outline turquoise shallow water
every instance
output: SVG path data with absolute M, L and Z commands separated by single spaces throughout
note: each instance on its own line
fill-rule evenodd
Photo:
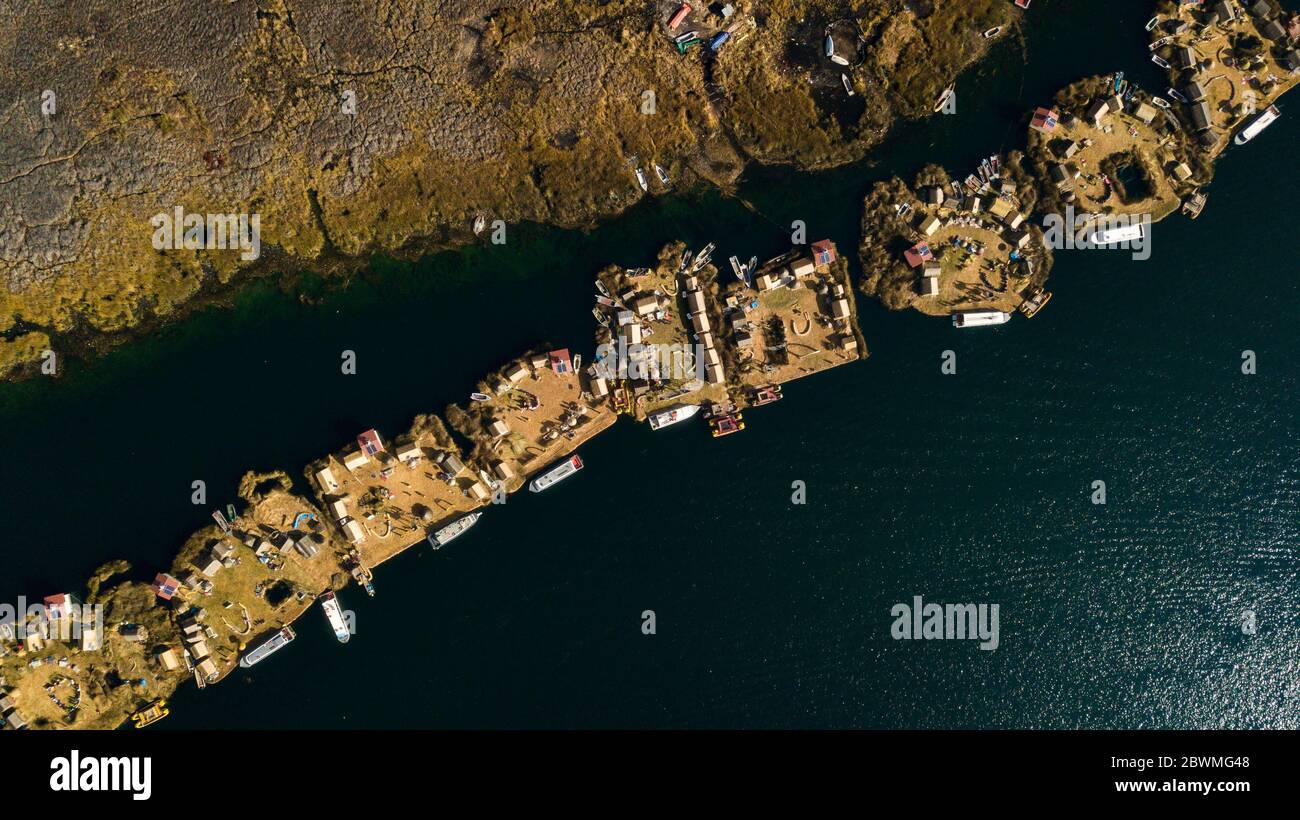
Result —
M 1150 262 L 1102 251 L 1058 255 L 1052 302 L 1037 319 L 961 334 L 944 322 L 859 304 L 871 359 L 790 385 L 785 402 L 750 412 L 746 433 L 716 442 L 692 424 L 659 433 L 621 423 L 582 450 L 589 469 L 543 496 L 517 495 L 449 549 L 404 554 L 379 570 L 377 599 L 345 590 L 359 633 L 341 647 L 315 611 L 300 621 L 296 643 L 271 661 L 205 691 L 182 690 L 164 727 L 638 727 L 1297 726 L 1298 474 L 1295 244 L 1246 241 L 1289 226 L 1297 120 L 1286 116 L 1255 143 L 1224 158 L 1203 218 L 1155 225 Z M 1010 120 L 1075 76 L 1121 68 L 1143 78 L 1145 4 L 1100 22 L 1076 5 L 1039 0 L 1025 58 L 1011 45 L 961 81 L 959 116 L 909 125 L 865 164 L 819 175 L 754 170 L 741 193 L 756 211 L 708 192 L 648 202 L 589 234 L 521 225 L 507 246 L 436 255 L 413 266 L 378 260 L 367 274 L 312 308 L 263 284 L 247 292 L 234 310 L 206 312 L 53 383 L 31 383 L 0 391 L 0 483 L 6 519 L 43 522 L 8 531 L 6 594 L 76 586 L 100 561 L 126 556 L 145 574 L 162 565 L 207 513 L 189 504 L 190 482 L 202 477 L 219 500 L 248 468 L 293 470 L 369 425 L 392 431 L 464 394 L 483 371 L 540 340 L 580 348 L 590 343 L 590 276 L 607 261 L 636 264 L 671 239 L 719 242 L 718 256 L 781 251 L 791 218 L 854 248 L 860 196 L 873 181 L 933 159 L 956 169 L 1021 139 Z M 983 653 L 968 642 L 893 642 L 889 607 L 920 594 L 930 601 L 999 603 L 1002 646 Z M 359 375 L 337 376 L 340 350 L 358 351 Z M 1241 350 L 1258 353 L 1259 374 L 1240 374 Z M 808 483 L 808 505 L 788 503 L 793 480 Z M 958 353 L 958 375 L 939 374 L 944 349 Z M 1094 479 L 1107 481 L 1108 504 L 1088 503 Z M 639 614 L 654 609 L 659 634 L 641 635 Z M 1257 613 L 1257 635 L 1238 627 L 1245 609 Z M 1084 21 L 1114 38 L 1079 38 Z M 151 508 L 143 520 L 126 513 L 143 498 Z

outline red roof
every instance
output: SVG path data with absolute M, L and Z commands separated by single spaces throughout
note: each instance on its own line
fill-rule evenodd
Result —
M 934 257 L 928 244 L 921 242 L 912 248 L 905 251 L 905 257 L 910 267 L 917 268 L 925 261 Z
M 553 371 L 557 374 L 563 374 L 572 372 L 572 366 L 569 352 L 566 348 L 561 350 L 551 351 L 548 355 L 549 363 Z
M 372 428 L 364 432 L 356 438 L 361 449 L 368 457 L 384 451 L 384 446 L 380 437 L 376 430 Z
M 1050 131 L 1054 129 L 1058 123 L 1059 119 L 1059 115 L 1056 111 L 1049 109 L 1040 107 L 1036 109 L 1031 122 L 1031 127 L 1043 131 Z
M 165 600 L 170 600 L 178 589 L 181 583 L 175 578 L 165 573 L 158 573 L 151 588 L 159 597 Z
M 818 265 L 827 265 L 833 263 L 836 257 L 836 250 L 834 244 L 829 240 L 822 240 L 812 244 L 812 249 L 815 263 Z

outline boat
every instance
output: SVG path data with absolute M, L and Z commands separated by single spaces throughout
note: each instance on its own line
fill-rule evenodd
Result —
M 1186 97 L 1174 88 L 1170 87 L 1166 92 L 1170 97 L 1179 102 L 1185 104 L 1189 102 Z
M 752 256 L 743 267 L 744 274 L 746 283 L 752 285 L 751 281 L 752 275 L 757 268 L 758 261 L 756 256 Z
M 475 392 L 470 394 L 470 399 L 474 401 L 480 402 L 491 401 L 491 396 L 481 393 Z
M 436 550 L 463 534 L 481 518 L 482 512 L 474 512 L 459 518 L 444 526 L 428 536 L 427 540 L 431 547 Z
M 296 638 L 296 634 L 291 627 L 285 626 L 270 636 L 240 658 L 239 666 L 243 668 L 250 668 L 286 646 Z
M 337 640 L 341 643 L 347 643 L 350 638 L 350 632 L 341 606 L 334 592 L 330 590 L 320 596 L 322 608 Z
M 741 413 L 727 413 L 710 420 L 712 436 L 716 438 L 732 434 L 743 430 L 745 426 Z
M 1018 308 L 1027 318 L 1031 318 L 1039 312 L 1052 298 L 1052 293 L 1040 288 L 1019 305 Z
M 1124 81 L 1125 75 L 1123 71 L 1119 71 L 1114 76 L 1112 87 L 1113 92 L 1118 93 Z
M 1160 97 L 1153 97 L 1152 102 L 1156 107 L 1167 110 L 1171 107 L 1169 102 Z
M 997 155 L 990 156 L 990 161 L 992 173 L 992 177 L 996 179 L 1000 177 L 1000 161 Z
M 1015 5 L 1020 8 L 1028 10 L 1030 6 L 1031 0 L 1014 0 Z
M 229 534 L 231 530 L 230 526 L 220 510 L 214 510 L 211 515 L 223 532 Z
M 698 38 L 698 30 L 692 30 L 679 35 L 674 40 L 674 42 L 679 45 L 691 40 Z
M 1170 42 L 1172 38 L 1168 37 L 1163 37 L 1150 44 L 1149 50 L 1153 52 L 1162 47 Z
M 1002 30 L 1002 26 L 998 26 L 987 30 L 983 34 L 984 38 L 989 39 L 997 36 Z
M 696 415 L 700 409 L 698 405 L 678 405 L 649 414 L 648 419 L 650 426 L 654 431 L 686 420 Z
M 598 308 L 592 307 L 592 315 L 600 325 L 608 327 L 609 320 L 605 313 Z
M 1157 26 L 1159 22 L 1159 16 L 1155 16 L 1148 21 L 1144 29 L 1149 32 L 1153 30 Z
M 686 3 L 682 3 L 670 18 L 668 22 L 669 30 L 675 30 L 685 19 L 692 12 L 692 7 Z
M 942 110 L 947 106 L 949 99 L 955 91 L 955 83 L 948 86 L 941 94 L 939 99 L 932 110 L 936 113 Z
M 991 164 L 988 159 L 984 159 L 981 163 L 980 172 L 982 179 L 987 182 L 993 177 Z
M 144 728 L 163 719 L 169 715 L 170 711 L 166 705 L 166 701 L 161 699 L 154 701 L 145 707 L 133 713 L 130 717 L 136 728 Z
M 692 257 L 692 252 L 688 249 L 684 251 L 680 261 L 680 265 L 683 270 L 689 265 Z
M 599 294 L 607 298 L 612 298 L 612 294 L 602 280 L 596 279 L 594 284 Z
M 1276 105 L 1270 105 L 1267 109 L 1254 116 L 1251 120 L 1238 134 L 1234 139 L 1235 145 L 1243 145 L 1252 140 L 1276 120 L 1280 116 L 1280 112 Z
M 546 470 L 531 481 L 529 485 L 530 492 L 540 492 L 575 474 L 583 468 L 583 462 L 578 455 L 574 454 Z
M 960 311 L 953 314 L 952 319 L 953 326 L 958 328 L 999 325 L 1008 322 L 1011 317 L 1010 313 L 994 310 L 973 310 L 971 311 Z
M 847 75 L 841 73 L 841 78 L 842 84 L 849 97 L 850 96 L 854 96 L 855 92 L 849 82 Z
M 635 170 L 636 180 L 643 191 L 648 191 L 648 182 L 643 171 L 639 166 Z
M 970 174 L 964 181 L 965 185 L 972 194 L 978 193 L 979 188 L 981 183 L 978 177 L 974 174 Z
M 1169 63 L 1157 54 L 1151 54 L 1151 61 L 1158 66 L 1164 69 L 1168 69 L 1171 67 Z
M 753 406 L 760 406 L 778 401 L 783 398 L 782 389 L 780 385 L 767 385 L 756 388 L 753 401 Z
M 737 256 L 733 255 L 728 260 L 734 274 L 738 281 L 744 282 L 744 271 L 740 262 Z
M 670 184 L 670 180 L 666 171 L 663 167 L 655 163 L 654 168 L 656 175 L 662 184 L 666 186 Z
M 473 233 L 477 235 L 481 234 L 485 227 L 486 223 L 485 219 L 481 214 L 475 218 L 473 225 Z

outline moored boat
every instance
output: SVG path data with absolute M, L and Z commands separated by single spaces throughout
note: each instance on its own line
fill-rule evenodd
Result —
M 1008 322 L 1011 317 L 1010 313 L 994 310 L 973 310 L 971 311 L 960 311 L 953 314 L 952 319 L 953 326 L 958 328 L 999 325 Z
M 1152 102 L 1156 107 L 1167 110 L 1171 107 L 1169 102 L 1160 97 L 1153 97 Z
M 1153 30 L 1159 22 L 1159 16 L 1155 16 L 1148 21 L 1144 29 L 1149 32 Z
M 955 82 L 944 89 L 934 107 L 933 110 L 936 113 L 942 110 L 947 106 L 949 99 L 955 91 Z
M 648 419 L 651 429 L 658 430 L 686 420 L 695 416 L 700 410 L 699 405 L 678 405 L 649 414 Z
M 782 389 L 780 385 L 767 385 L 755 388 L 753 403 L 754 406 L 760 406 L 778 401 L 783 398 Z
M 1151 54 L 1151 61 L 1158 66 L 1164 69 L 1170 69 L 1170 64 L 1157 54 Z
M 482 515 L 482 512 L 475 512 L 461 517 L 430 534 L 427 538 L 428 543 L 435 551 L 461 535 L 478 522 Z
M 170 711 L 166 705 L 166 701 L 159 699 L 132 714 L 131 718 L 136 728 L 144 728 L 163 719 L 169 715 Z
M 584 467 L 582 460 L 578 455 L 574 454 L 546 470 L 531 481 L 529 485 L 530 492 L 540 492 L 575 474 Z
M 264 660 L 272 654 L 282 649 L 295 639 L 296 635 L 291 627 L 285 626 L 270 636 L 240 658 L 239 667 L 248 668 Z
M 658 178 L 663 185 L 670 185 L 670 180 L 665 169 L 656 163 L 653 167 Z
M 1270 105 L 1268 108 L 1253 117 L 1234 139 L 1235 145 L 1244 145 L 1256 137 L 1280 116 L 1280 112 L 1276 105 Z
M 347 625 L 342 608 L 334 592 L 330 590 L 320 596 L 322 608 L 337 640 L 341 643 L 347 643 L 350 638 L 350 631 Z
M 477 402 L 485 402 L 491 400 L 491 396 L 479 392 L 475 392 L 470 394 L 470 399 Z
M 635 174 L 638 184 L 643 191 L 648 191 L 648 181 L 643 171 L 639 166 L 635 170 Z
M 983 34 L 984 38 L 989 39 L 997 36 L 1002 30 L 1002 26 L 998 26 L 987 30 Z
M 735 433 L 743 430 L 745 426 L 741 413 L 728 413 L 716 417 L 710 420 L 711 431 L 713 437 L 721 437 Z

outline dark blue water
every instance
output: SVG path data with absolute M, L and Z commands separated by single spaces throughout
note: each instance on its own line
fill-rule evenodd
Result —
M 657 433 L 623 422 L 583 449 L 587 471 L 542 496 L 519 494 L 446 551 L 405 553 L 379 569 L 377 599 L 344 591 L 359 630 L 348 646 L 337 645 L 319 613 L 307 613 L 292 648 L 206 691 L 182 690 L 164 727 L 853 726 L 1300 726 L 1297 698 L 1298 407 L 1297 250 L 1287 241 L 1298 122 L 1286 116 L 1256 142 L 1223 158 L 1205 215 L 1194 223 L 1176 217 L 1155 226 L 1149 262 L 1111 251 L 1060 253 L 1051 286 L 1056 298 L 1035 320 L 959 333 L 943 321 L 858 305 L 872 358 L 787 386 L 785 402 L 749 412 L 746 433 L 716 442 L 692 424 Z M 793 218 L 848 250 L 855 246 L 860 198 L 873 181 L 936 160 L 956 170 L 1023 139 L 1023 112 L 1078 76 L 1122 68 L 1143 78 L 1146 5 L 1101 19 L 1075 5 L 1039 0 L 1024 54 L 1011 44 L 961 81 L 958 116 L 909 125 L 864 164 L 816 175 L 754 170 L 740 193 L 756 210 L 706 192 L 645 203 L 590 235 L 522 225 L 505 247 L 436 255 L 414 266 L 378 260 L 369 273 L 310 307 L 266 284 L 247 292 L 233 311 L 209 311 L 68 376 L 0 391 L 0 483 L 8 527 L 6 588 L 13 594 L 76 586 L 100 561 L 126 556 L 145 574 L 163 565 L 207 512 L 189 504 L 190 482 L 203 477 L 217 501 L 247 468 L 293 470 L 371 424 L 395 433 L 414 416 L 460 399 L 482 373 L 536 342 L 590 346 L 590 277 L 604 263 L 640 264 L 668 240 L 719 241 L 719 257 L 783 250 Z M 988 653 L 967 642 L 892 641 L 890 607 L 917 594 L 930 601 L 999 603 L 1002 645 Z M 359 375 L 339 376 L 341 350 L 358 351 Z M 1258 375 L 1240 373 L 1242 350 L 1256 351 Z M 942 351 L 956 351 L 958 374 L 940 375 Z M 1107 482 L 1108 504 L 1090 504 L 1093 480 Z M 808 504 L 789 503 L 794 480 L 807 482 Z M 657 613 L 657 635 L 640 633 L 644 609 Z M 1242 633 L 1243 611 L 1256 612 L 1258 634 Z

